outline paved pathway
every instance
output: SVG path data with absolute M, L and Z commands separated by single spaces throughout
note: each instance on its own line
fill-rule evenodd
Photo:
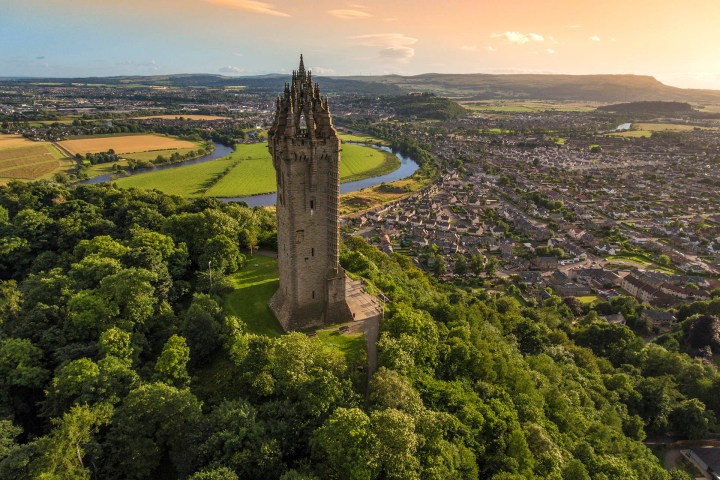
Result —
M 368 383 L 370 378 L 377 368 L 377 344 L 379 333 L 379 323 L 383 316 L 383 307 L 375 297 L 367 293 L 362 281 L 356 281 L 346 277 L 346 297 L 354 320 L 351 326 L 351 331 L 362 332 L 365 338 L 367 355 Z

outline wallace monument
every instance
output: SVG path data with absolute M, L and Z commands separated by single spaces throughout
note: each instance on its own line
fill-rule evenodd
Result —
M 311 72 L 306 72 L 301 55 L 299 69 L 293 73 L 291 85 L 286 84 L 283 96 L 278 97 L 274 122 L 268 133 L 268 145 L 276 172 L 279 288 L 270 301 L 270 307 L 286 331 L 327 324 L 347 322 L 353 318 L 346 296 L 346 274 L 339 264 L 339 224 L 338 220 L 339 192 L 340 141 L 331 119 L 327 97 L 321 99 L 319 86 L 312 83 Z

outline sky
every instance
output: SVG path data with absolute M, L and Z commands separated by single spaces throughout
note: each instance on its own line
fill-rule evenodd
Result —
M 441 73 L 500 73 L 635 74 L 652 75 L 667 84 L 687 88 L 720 88 L 720 0 L 430 0 L 357 0 L 362 3 L 319 0 L 0 0 L 0 76 L 69 77 L 187 73 L 208 73 L 230 75 L 287 73 L 296 67 L 300 52 L 316 75 L 357 75 Z

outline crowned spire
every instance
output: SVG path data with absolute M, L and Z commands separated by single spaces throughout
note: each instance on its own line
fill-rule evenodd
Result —
M 292 72 L 291 82 L 285 84 L 283 93 L 276 105 L 276 112 L 269 136 L 282 135 L 286 137 L 300 135 L 312 139 L 336 136 L 330 116 L 327 98 L 323 99 L 320 93 L 319 85 L 313 82 L 311 72 L 305 69 L 303 56 L 301 54 L 299 68 Z

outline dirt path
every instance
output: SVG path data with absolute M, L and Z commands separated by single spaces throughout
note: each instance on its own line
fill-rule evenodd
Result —
M 367 351 L 368 381 L 377 368 L 377 343 L 379 335 L 379 324 L 381 315 L 377 315 L 367 319 L 364 323 L 362 330 L 364 334 L 366 342 Z
M 664 460 L 664 465 L 667 470 L 670 470 L 678 466 L 678 464 L 682 459 L 683 457 L 681 453 L 679 447 L 678 449 L 670 448 L 665 451 Z
M 75 159 L 74 155 L 68 151 L 65 147 L 61 146 L 58 142 L 51 142 L 54 147 L 58 149 L 61 153 L 65 154 L 69 159 Z

